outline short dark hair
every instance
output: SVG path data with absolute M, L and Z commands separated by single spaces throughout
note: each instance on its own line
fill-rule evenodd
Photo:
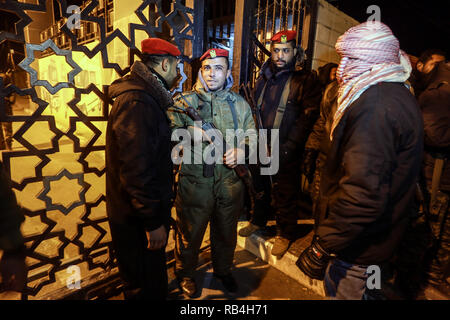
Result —
M 145 53 L 141 55 L 141 61 L 145 64 L 154 67 L 160 64 L 164 59 L 168 58 L 172 61 L 177 58 L 175 57 L 167 54 L 165 55 L 155 55 L 145 54 Z
M 422 62 L 424 64 L 428 62 L 432 57 L 432 55 L 440 55 L 446 57 L 446 56 L 445 52 L 439 49 L 427 49 L 422 53 L 418 59 L 418 62 Z

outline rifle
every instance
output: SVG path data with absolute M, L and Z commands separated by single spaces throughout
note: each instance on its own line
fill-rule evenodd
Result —
M 189 103 L 181 93 L 180 94 L 186 107 L 184 109 L 174 106 L 170 107 L 186 114 L 194 121 L 200 121 L 202 124 L 202 128 L 209 142 L 217 146 L 224 146 L 225 152 L 231 148 L 228 144 L 222 134 L 222 139 L 223 137 L 222 145 L 217 141 L 207 134 L 212 130 L 220 132 L 214 124 L 210 122 L 206 122 L 199 114 Z M 252 210 L 254 209 L 255 203 L 255 199 L 260 197 L 257 193 L 254 187 L 253 182 L 250 171 L 248 169 L 244 164 L 237 164 L 234 168 L 234 170 L 238 176 L 244 183 L 248 191 L 251 203 Z

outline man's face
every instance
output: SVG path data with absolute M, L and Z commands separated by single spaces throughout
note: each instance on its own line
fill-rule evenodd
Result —
M 180 64 L 180 59 L 170 58 L 169 58 L 167 62 L 167 71 L 165 75 L 165 79 L 168 85 L 168 86 L 172 88 L 176 82 L 179 76 L 178 67 L 179 62 Z
M 201 72 L 202 76 L 208 87 L 209 91 L 214 91 L 222 89 L 228 76 L 229 76 L 231 72 L 227 66 L 227 62 L 225 57 L 218 57 L 211 59 L 205 59 L 202 63 Z
M 289 42 L 287 43 L 274 43 L 271 47 L 271 58 L 273 62 L 278 68 L 282 68 L 284 67 L 292 61 L 296 53 L 296 49 L 293 48 L 291 43 Z
M 446 59 L 445 58 L 443 55 L 433 54 L 429 60 L 424 64 L 425 63 L 419 62 L 417 64 L 417 70 L 422 73 L 425 74 L 427 74 L 431 72 L 434 68 L 436 64 Z

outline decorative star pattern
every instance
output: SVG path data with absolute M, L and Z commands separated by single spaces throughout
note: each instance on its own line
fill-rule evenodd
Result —
M 37 198 L 45 202 L 47 211 L 54 210 L 58 210 L 66 215 L 70 213 L 74 208 L 79 206 L 85 204 L 85 194 L 90 186 L 88 183 L 84 182 L 84 173 L 72 174 L 67 170 L 65 169 L 55 176 L 48 177 L 44 177 L 43 181 L 44 185 L 44 190 L 39 194 Z M 53 181 L 59 181 L 62 177 L 66 177 L 70 180 L 75 179 L 77 180 L 79 185 L 83 187 L 82 191 L 79 194 L 79 200 L 72 203 L 69 207 L 65 207 L 65 206 L 58 203 L 53 203 L 52 198 L 48 196 L 50 189 L 50 183 Z
M 26 43 L 26 58 L 18 65 L 23 69 L 29 73 L 30 77 L 30 84 L 33 86 L 43 86 L 52 94 L 54 94 L 63 88 L 74 87 L 74 77 L 83 70 L 81 68 L 72 58 L 72 52 L 69 50 L 65 50 L 58 48 L 51 38 L 39 45 L 37 45 Z M 50 48 L 54 51 L 56 55 L 65 56 L 66 62 L 74 69 L 67 74 L 68 82 L 60 82 L 53 86 L 46 80 L 38 80 L 37 75 L 37 71 L 33 69 L 30 65 L 35 60 L 34 51 L 43 51 Z
M 141 23 L 130 23 L 127 35 L 117 29 L 107 34 L 105 18 L 93 16 L 93 11 L 99 4 L 99 0 L 92 0 L 82 10 L 80 14 L 81 20 L 97 24 L 100 31 L 99 43 L 93 47 L 79 44 L 76 33 L 65 24 L 59 29 L 70 39 L 72 51 L 62 50 L 50 39 L 40 44 L 25 43 L 26 57 L 19 65 L 29 74 L 31 87 L 23 89 L 13 85 L 5 87 L 0 77 L 0 122 L 11 122 L 17 125 L 13 138 L 21 147 L 2 153 L 4 166 L 11 174 L 11 164 L 20 162 L 22 157 L 37 157 L 39 161 L 33 170 L 33 176 L 26 177 L 20 181 L 12 181 L 13 188 L 19 192 L 27 192 L 27 186 L 41 184 L 43 189 L 37 194 L 26 194 L 40 200 L 45 208 L 34 210 L 26 209 L 26 218 L 35 220 L 42 224 L 39 234 L 24 235 L 28 250 L 27 255 L 32 261 L 28 266 L 29 270 L 28 284 L 22 299 L 39 296 L 46 287 L 56 285 L 58 273 L 64 272 L 68 266 L 86 263 L 90 271 L 99 268 L 107 271 L 117 267 L 111 241 L 106 241 L 109 232 L 106 214 L 98 215 L 105 209 L 106 196 L 100 191 L 94 200 L 89 200 L 95 188 L 88 183 L 88 175 L 94 175 L 98 178 L 104 177 L 105 169 L 99 169 L 90 165 L 86 159 L 93 152 L 105 150 L 105 145 L 97 145 L 102 132 L 94 123 L 106 122 L 112 101 L 108 96 L 108 86 L 98 87 L 92 83 L 85 88 L 77 88 L 73 79 L 82 69 L 73 60 L 71 51 L 81 52 L 90 59 L 100 52 L 104 69 L 114 69 L 120 76 L 129 72 L 135 56 L 139 56 L 140 44 L 136 44 L 136 31 L 145 31 L 149 37 L 159 36 L 163 31 L 163 24 L 171 28 L 170 36 L 181 52 L 185 53 L 185 40 L 193 40 L 193 9 L 184 6 L 181 0 L 172 0 L 172 11 L 164 15 L 162 8 L 163 0 L 144 0 L 135 12 Z M 67 75 L 67 81 L 52 85 L 45 79 L 38 79 L 38 73 L 31 66 L 35 58 L 35 52 L 52 49 L 56 55 L 63 56 L 72 69 Z M 6 40 L 14 40 L 24 43 L 24 30 L 32 21 L 27 13 L 31 11 L 46 12 L 46 0 L 39 0 L 32 4 L 11 0 L 0 1 L 0 9 L 16 14 L 20 18 L 15 27 L 15 33 L 0 31 L 0 44 Z M 75 115 L 69 117 L 69 128 L 67 132 L 61 131 L 58 127 L 54 116 L 46 112 L 49 105 L 45 98 L 40 98 L 36 91 L 36 86 L 42 86 L 53 95 L 63 88 L 74 88 L 74 97 L 66 104 Z M 78 172 L 64 168 L 55 175 L 44 174 L 56 155 L 61 153 L 63 138 L 73 143 L 73 152 L 79 155 L 77 161 L 83 169 Z M 80 187 L 76 201 L 66 206 L 56 202 L 52 197 L 52 184 L 63 179 L 75 180 Z M 65 231 L 57 229 L 57 222 L 48 217 L 48 211 L 56 211 L 68 216 L 82 207 L 81 223 L 76 224 L 76 235 L 70 239 Z M 32 114 L 10 115 L 5 113 L 4 98 L 13 94 L 27 97 L 36 107 Z M 129 50 L 128 66 L 122 68 L 108 56 L 107 45 L 118 38 Z M 30 129 L 36 121 L 46 122 L 52 135 L 45 147 L 38 148 L 31 141 Z M 101 116 L 89 116 L 81 111 L 79 105 L 82 96 L 94 93 L 102 103 Z M 89 140 L 83 147 L 76 134 L 77 124 L 84 124 L 93 134 Z M 50 257 L 40 252 L 39 248 L 47 242 L 57 243 L 57 255 Z M 158 17 L 154 23 L 149 22 L 144 13 L 150 4 L 155 4 Z M 63 17 L 69 18 L 66 0 L 55 0 Z M 79 255 L 71 260 L 65 260 L 66 248 L 76 246 Z M 172 93 L 180 92 L 187 78 L 181 63 L 180 68 L 182 78 L 180 84 Z M 191 63 L 193 57 L 188 53 L 183 56 L 184 63 Z M 83 243 L 83 235 L 93 234 L 89 243 Z

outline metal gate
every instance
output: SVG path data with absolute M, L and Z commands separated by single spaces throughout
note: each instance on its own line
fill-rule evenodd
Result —
M 239 59 L 240 67 L 239 73 L 240 79 L 240 84 L 249 83 L 252 88 L 262 65 L 270 56 L 270 40 L 273 35 L 282 30 L 297 30 L 297 43 L 301 45 L 306 51 L 307 57 L 312 58 L 313 43 L 315 28 L 315 21 L 317 13 L 317 0 L 246 0 L 241 7 L 237 7 L 237 12 L 235 24 L 242 23 L 243 27 L 241 36 L 234 36 L 242 42 L 241 49 L 235 58 Z M 311 69 L 311 59 L 308 59 L 303 68 Z
M 1 70 L 11 74 L 11 83 L 0 77 L 0 130 L 12 131 L 12 150 L 1 150 L 4 165 L 11 175 L 14 190 L 19 202 L 26 210 L 26 219 L 22 227 L 28 249 L 27 260 L 29 271 L 27 287 L 21 299 L 49 299 L 62 298 L 78 289 L 99 281 L 105 281 L 117 275 L 117 269 L 112 252 L 105 203 L 105 175 L 104 160 L 106 124 L 111 103 L 108 97 L 108 87 L 112 81 L 128 72 L 143 38 L 156 36 L 174 41 L 184 54 L 185 70 L 182 82 L 177 90 L 181 90 L 191 61 L 202 52 L 203 1 L 184 0 L 93 0 L 89 1 L 51 0 L 25 1 L 4 0 L 0 2 L 0 15 L 15 22 L 0 32 L 0 47 L 10 59 L 2 59 Z M 12 113 L 7 109 L 12 104 Z

